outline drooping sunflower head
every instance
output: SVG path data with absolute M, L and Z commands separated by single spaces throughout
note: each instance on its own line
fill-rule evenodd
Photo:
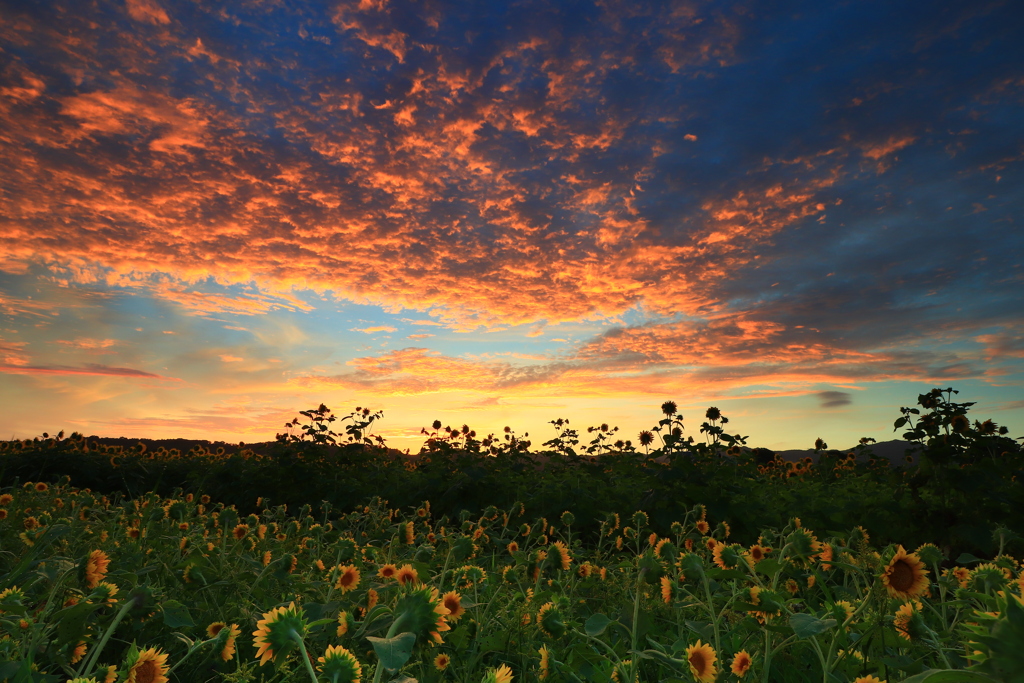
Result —
M 733 569 L 739 567 L 745 559 L 744 548 L 738 544 L 727 544 L 718 543 L 713 552 L 713 558 L 716 565 L 723 569 Z
M 542 680 L 546 679 L 549 675 L 550 661 L 550 654 L 545 644 L 538 650 L 541 657 L 539 669 L 538 678 Z
M 676 546 L 668 539 L 666 538 L 658 541 L 654 548 L 654 555 L 663 561 L 669 561 L 675 558 L 677 554 Z
M 292 602 L 287 607 L 279 606 L 264 614 L 262 619 L 257 622 L 257 630 L 253 632 L 254 643 L 257 647 L 256 658 L 260 659 L 261 666 L 284 655 L 297 646 L 297 641 L 306 635 L 307 623 L 303 611 Z
M 487 671 L 481 680 L 481 683 L 511 683 L 513 676 L 511 669 L 506 665 L 503 664 L 496 669 L 491 669 Z
M 85 565 L 85 576 L 86 586 L 90 589 L 94 589 L 106 575 L 110 562 L 109 558 L 104 551 L 98 549 L 91 551 Z
M 930 567 L 940 564 L 944 558 L 942 551 L 934 543 L 924 543 L 914 552 L 925 565 Z
M 450 611 L 444 604 L 437 589 L 423 584 L 403 586 L 404 593 L 395 607 L 396 619 L 401 619 L 403 631 L 415 633 L 418 642 L 442 643 L 441 632 L 451 630 L 445 619 Z
M 241 633 L 239 625 L 233 623 L 229 626 L 224 622 L 213 622 L 207 627 L 206 632 L 209 638 L 215 638 L 214 649 L 220 651 L 220 656 L 223 661 L 230 661 L 233 657 L 236 651 L 236 639 Z
M 569 570 L 572 559 L 568 549 L 562 541 L 555 541 L 551 546 L 551 552 L 548 557 L 547 562 L 548 566 L 565 571 Z
M 897 611 L 894 617 L 894 627 L 898 635 L 907 641 L 912 642 L 919 641 L 927 631 L 921 611 L 923 605 L 918 601 L 914 601 L 903 604 Z
M 538 613 L 536 622 L 541 631 L 551 638 L 557 638 L 564 634 L 566 629 L 561 612 L 552 602 L 548 602 L 541 607 Z
M 327 647 L 324 655 L 318 658 L 318 670 L 324 674 L 327 678 L 335 683 L 360 683 L 362 673 L 361 664 L 353 653 L 341 646 L 332 645 Z
M 691 673 L 700 683 L 713 683 L 717 674 L 717 670 L 715 666 L 715 662 L 717 658 L 715 651 L 710 644 L 702 644 L 700 640 L 686 649 L 686 656 Z
M 1006 577 L 1007 571 L 993 563 L 984 563 L 971 570 L 967 584 L 970 589 L 980 592 L 985 592 L 990 594 L 1003 589 L 1009 581 L 1009 577 Z
M 924 569 L 924 564 L 916 554 L 908 554 L 901 544 L 883 570 L 882 581 L 891 597 L 903 600 L 908 600 L 923 594 L 928 588 L 929 581 L 927 577 L 928 571 Z
M 812 560 L 822 549 L 822 545 L 810 530 L 803 528 L 796 528 L 786 537 L 786 543 L 790 546 L 789 551 L 789 556 L 798 561 L 806 562 Z

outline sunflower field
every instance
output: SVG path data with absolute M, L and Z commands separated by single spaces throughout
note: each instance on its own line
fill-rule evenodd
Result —
M 352 476 L 404 481 L 441 495 L 400 506 L 377 494 L 342 507 L 337 500 L 285 502 L 261 495 L 230 503 L 196 485 L 133 491 L 144 475 L 174 478 L 176 469 L 141 453 L 82 448 L 82 440 L 40 440 L 7 447 L 0 491 L 0 682 L 161 683 L 172 681 L 328 681 L 334 683 L 690 682 L 733 681 L 855 683 L 1024 681 L 1024 568 L 1018 560 L 1022 543 L 1012 529 L 1020 450 L 991 454 L 986 445 L 1010 448 L 992 426 L 955 424 L 965 411 L 931 393 L 918 398 L 931 412 L 909 428 L 928 441 L 916 467 L 893 470 L 849 456 L 793 466 L 733 451 L 741 440 L 707 423 L 733 452 L 727 455 L 671 439 L 641 461 L 651 478 L 682 468 L 747 499 L 732 506 L 751 517 L 732 518 L 728 495 L 708 489 L 716 508 L 698 499 L 655 500 L 648 490 L 633 491 L 634 499 L 655 507 L 603 509 L 556 500 L 540 482 L 529 501 L 460 507 L 421 482 L 438 475 L 453 487 L 451 444 L 424 448 L 420 462 L 379 458 L 347 463 Z M 1003 511 L 974 542 L 978 554 L 957 550 L 958 536 L 947 534 L 936 542 L 900 540 L 901 524 L 877 515 L 885 537 L 867 523 L 835 528 L 851 511 L 828 507 L 815 496 L 883 496 L 884 487 L 911 491 L 888 514 L 905 513 L 907 537 L 930 528 L 913 515 L 914 505 L 955 512 L 965 491 L 936 485 L 957 479 L 986 481 L 994 498 L 978 508 Z M 79 485 L 77 472 L 53 473 L 70 441 L 85 466 L 107 461 L 111 479 L 97 478 L 105 491 Z M 621 453 L 598 453 L 579 466 L 631 476 L 636 459 Z M 551 458 L 543 471 L 527 467 L 534 482 L 555 471 L 563 487 L 572 469 Z M 514 474 L 522 451 L 511 448 L 488 458 Z M 781 493 L 773 508 L 750 511 L 758 489 Z M 291 460 L 249 458 L 253 469 L 304 465 L 294 454 Z M 31 460 L 54 476 L 23 481 L 17 476 Z M 956 518 L 963 528 L 983 528 L 976 511 Z M 570 444 L 560 442 L 553 451 L 571 462 Z M 783 514 L 808 509 L 824 527 L 800 515 Z M 669 437 L 675 416 L 665 409 Z

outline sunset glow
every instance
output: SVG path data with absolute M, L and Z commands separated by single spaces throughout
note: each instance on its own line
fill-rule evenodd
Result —
M 626 440 L 659 423 L 662 402 L 674 400 L 696 440 L 707 408 L 716 405 L 751 446 L 785 449 L 853 446 L 861 436 L 890 441 L 899 409 L 934 387 L 955 387 L 977 420 L 991 419 L 1024 437 L 1024 15 L 1012 3 L 588 2 L 455 3 L 366 0 L 321 3 L 102 0 L 17 3 L 0 11 L 0 438 L 28 438 L 61 430 L 104 436 L 268 442 L 299 412 L 325 403 L 341 418 L 361 406 L 385 413 L 372 430 L 394 448 L 418 450 L 432 421 L 499 435 L 507 425 L 539 451 L 561 417 L 588 443 L 587 427 L 608 423 Z

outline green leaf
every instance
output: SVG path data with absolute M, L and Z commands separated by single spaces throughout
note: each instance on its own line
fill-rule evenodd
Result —
M 405 632 L 389 638 L 366 637 L 371 643 L 383 667 L 390 672 L 396 671 L 406 664 L 411 655 L 416 639 L 416 634 L 409 632 Z
M 762 560 L 755 565 L 755 571 L 763 574 L 769 577 L 774 577 L 782 568 L 782 564 L 777 560 L 771 558 Z
M 965 564 L 975 562 L 984 562 L 984 560 L 968 553 L 963 553 L 957 558 L 956 563 L 959 564 Z
M 608 616 L 600 613 L 597 613 L 588 618 L 585 624 L 585 630 L 588 636 L 595 637 L 601 635 L 612 621 Z
M 101 605 L 83 602 L 61 611 L 55 615 L 58 621 L 57 644 L 78 643 L 81 639 L 85 632 L 88 616 Z
M 908 678 L 904 679 L 903 683 L 995 683 L 995 679 L 983 674 L 971 671 L 950 669 L 942 670 L 930 669 L 921 673 Z
M 403 674 L 399 674 L 399 675 L 389 681 L 389 683 L 418 683 L 417 679 L 407 676 Z
M 164 622 L 169 628 L 190 627 L 196 626 L 185 605 L 174 600 L 168 600 L 161 604 Z
M 798 613 L 791 616 L 789 623 L 798 637 L 804 639 L 820 634 L 828 630 L 837 624 L 836 619 L 829 619 L 821 620 L 809 614 L 802 613 Z

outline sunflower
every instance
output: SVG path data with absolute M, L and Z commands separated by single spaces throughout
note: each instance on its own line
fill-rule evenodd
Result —
M 381 566 L 377 574 L 378 577 L 384 579 L 389 579 L 393 578 L 397 572 L 397 567 L 393 564 L 389 564 Z
M 920 602 L 916 601 L 904 603 L 897 611 L 894 618 L 894 626 L 897 634 L 908 642 L 912 642 L 919 639 L 922 634 L 922 628 L 923 624 L 920 613 L 922 606 Z
M 361 578 L 359 570 L 355 566 L 349 565 L 339 565 L 338 568 L 341 572 L 336 582 L 335 587 L 345 593 L 349 592 L 357 587 Z
M 831 544 L 827 543 L 821 543 L 821 551 L 819 554 L 818 559 L 821 563 L 822 570 L 827 571 L 832 569 L 830 562 L 834 560 L 834 550 Z
M 706 535 L 710 529 L 709 524 L 705 520 L 701 519 L 696 522 L 696 528 L 702 535 Z
M 415 530 L 413 521 L 409 521 L 404 524 L 404 532 L 405 540 L 404 538 L 406 544 L 412 544 L 415 539 Z
M 748 672 L 752 664 L 752 658 L 745 650 L 741 650 L 733 658 L 730 669 L 732 673 L 741 679 Z
M 228 626 L 223 622 L 214 622 L 209 625 L 206 630 L 207 634 L 210 638 L 215 638 L 219 635 L 226 629 L 227 633 L 224 637 L 224 646 L 221 651 L 220 656 L 223 661 L 230 661 L 233 657 L 236 651 L 235 641 L 237 637 L 241 632 L 237 624 L 232 624 Z
M 448 609 L 450 613 L 447 617 L 452 622 L 458 621 L 465 612 L 465 608 L 461 607 L 461 597 L 456 591 L 449 591 L 443 595 L 442 600 L 444 606 Z
M 166 663 L 169 654 L 159 652 L 157 648 L 150 648 L 139 653 L 136 661 L 129 669 L 125 683 L 166 683 L 170 680 L 166 676 L 168 669 Z
M 545 644 L 538 650 L 541 657 L 540 664 L 540 672 L 539 670 L 538 678 L 542 680 L 547 678 L 549 674 L 550 660 L 550 654 Z
M 908 600 L 922 594 L 927 590 L 929 582 L 927 577 L 928 571 L 924 569 L 924 564 L 916 554 L 907 554 L 901 544 L 894 555 L 885 568 L 881 578 L 890 596 L 902 600 Z
M 872 675 L 864 675 L 856 678 L 853 683 L 887 683 L 886 679 L 879 679 Z
M 954 567 L 951 569 L 944 569 L 941 575 L 946 576 L 952 575 L 957 581 L 960 588 L 966 588 L 970 574 L 970 570 L 964 567 Z
M 786 542 L 790 549 L 790 555 L 795 559 L 799 561 L 806 561 L 813 560 L 822 549 L 822 545 L 811 531 L 804 528 L 798 527 L 786 537 Z
M 292 601 L 288 607 L 279 606 L 264 614 L 262 619 L 257 622 L 257 630 L 253 632 L 254 642 L 258 649 L 255 656 L 260 659 L 260 666 L 264 665 L 271 660 L 290 651 L 305 634 L 307 626 L 304 614 Z
M 445 619 L 450 612 L 440 597 L 437 588 L 419 584 L 414 586 L 404 586 L 405 593 L 399 600 L 394 610 L 396 620 L 402 620 L 404 630 L 415 634 L 418 640 L 425 640 L 434 644 L 442 644 L 441 632 L 451 630 Z
M 240 540 L 244 539 L 249 532 L 250 528 L 247 524 L 239 524 L 234 527 L 232 534 L 236 540 Z
M 119 589 L 116 584 L 109 582 L 99 582 L 93 592 L 99 603 L 115 604 L 118 600 L 114 596 L 118 593 Z
M 717 543 L 713 551 L 713 558 L 716 565 L 722 569 L 726 570 L 736 568 L 744 557 L 742 546 L 735 544 L 728 545 L 721 543 Z
M 75 664 L 80 661 L 86 653 L 87 649 L 87 645 L 84 641 L 79 643 L 73 650 L 70 659 L 70 664 Z
M 747 555 L 750 564 L 754 565 L 766 558 L 767 554 L 771 552 L 771 548 L 763 546 L 759 544 L 752 545 L 747 553 Z
M 450 663 L 450 657 L 447 655 L 442 653 L 437 655 L 434 660 L 434 666 L 438 671 L 442 671 L 446 670 Z
M 695 644 L 688 647 L 686 651 L 687 659 L 692 675 L 701 683 L 712 683 L 717 675 L 717 670 L 714 664 L 717 658 L 713 648 L 708 644 L 702 644 L 699 639 Z
M 566 546 L 562 541 L 556 541 L 551 545 L 552 551 L 550 557 L 553 559 L 549 562 L 557 562 L 557 565 L 563 570 L 569 570 L 572 559 Z
M 93 550 L 88 557 L 85 568 L 85 574 L 86 586 L 90 589 L 94 589 L 103 579 L 107 572 L 110 561 L 109 557 L 101 550 Z
M 481 683 L 511 683 L 513 676 L 511 669 L 506 665 L 502 664 L 499 668 L 487 671 L 481 681 Z
M 672 580 L 667 576 L 662 576 L 660 580 L 661 584 L 661 595 L 665 604 L 671 604 L 672 600 Z
M 335 683 L 360 683 L 362 671 L 359 661 L 353 653 L 341 646 L 328 646 L 324 655 L 318 658 L 318 670 Z
M 409 564 L 405 564 L 395 573 L 395 577 L 399 584 L 404 585 L 414 584 L 418 582 L 418 572 Z
M 517 552 L 519 549 L 518 543 L 515 541 L 511 541 L 507 547 L 509 553 L 511 554 Z
M 551 602 L 547 602 L 542 606 L 538 612 L 536 622 L 541 631 L 548 636 L 552 638 L 556 638 L 561 636 L 565 632 L 566 628 L 562 620 L 562 615 L 556 606 Z

